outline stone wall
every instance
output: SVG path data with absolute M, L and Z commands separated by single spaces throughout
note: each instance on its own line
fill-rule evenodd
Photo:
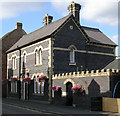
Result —
M 77 25 L 71 18 L 70 20 L 66 22 L 60 30 L 58 28 L 58 33 L 57 31 L 55 38 L 54 36 L 53 52 L 54 56 L 53 54 L 54 63 L 53 61 L 54 69 L 54 74 L 65 73 L 70 72 L 74 72 L 84 70 L 98 70 L 102 69 L 111 62 L 115 59 L 114 51 L 114 47 L 109 47 L 111 46 L 88 44 L 89 39 L 88 41 L 81 30 Z M 75 54 L 75 63 L 74 65 L 70 65 L 70 57 L 69 59 L 70 53 L 70 49 L 68 48 L 72 45 L 76 47 Z M 81 67 L 82 65 L 82 69 Z
M 113 77 L 115 77 L 116 76 L 114 75 L 120 76 L 120 72 L 119 70 L 109 69 L 106 70 L 102 69 L 104 70 L 99 70 L 88 72 L 90 71 L 83 71 L 80 73 L 81 72 L 66 73 L 61 74 L 57 74 L 53 76 L 53 86 L 61 86 L 62 90 L 62 97 L 66 97 L 67 94 L 66 89 L 66 85 L 68 82 L 72 83 L 72 87 L 73 86 L 77 84 L 83 85 L 81 86 L 84 87 L 86 95 L 82 97 L 82 96 L 79 97 L 76 103 L 78 103 L 78 107 L 79 106 L 90 108 L 91 102 L 91 98 L 100 97 L 112 97 L 113 89 L 110 88 L 116 85 L 112 85 L 113 82 L 111 82 L 112 76 Z M 77 98 L 73 96 L 73 101 Z M 117 81 L 119 79 L 115 80 L 115 78 L 112 81 Z M 80 100 L 80 104 L 79 102 Z M 53 97 L 54 99 L 54 96 Z
M 49 50 L 49 39 L 48 39 L 44 41 L 42 41 L 37 43 L 21 49 L 21 73 L 22 73 L 23 63 L 23 53 L 26 53 L 26 64 L 25 62 L 26 73 L 29 72 L 29 76 L 32 78 L 34 75 L 35 73 L 36 75 L 41 73 L 42 72 L 46 75 L 48 74 L 49 60 L 49 55 L 50 57 Z M 14 76 L 19 77 L 19 67 L 20 69 L 19 62 L 19 57 L 20 59 L 19 53 L 20 51 L 18 50 L 15 51 L 8 54 L 8 78 L 11 78 L 9 77 Z M 42 65 L 35 65 L 35 49 L 40 47 L 41 46 L 43 48 L 42 53 Z M 12 68 L 12 56 L 15 55 L 16 55 L 16 68 L 14 71 Z

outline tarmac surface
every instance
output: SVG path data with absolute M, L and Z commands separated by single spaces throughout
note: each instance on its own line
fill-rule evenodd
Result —
M 120 114 L 116 113 L 105 112 L 95 111 L 91 111 L 87 109 L 81 109 L 77 107 L 67 106 L 63 106 L 52 104 L 48 103 L 50 102 L 44 101 L 45 102 L 41 101 L 26 101 L 10 98 L 3 98 L 2 101 L 2 113 L 5 114 L 32 114 L 30 115 L 35 114 L 41 114 L 54 116 L 69 115 L 69 116 L 78 115 L 78 114 L 81 115 L 102 116 L 120 116 Z

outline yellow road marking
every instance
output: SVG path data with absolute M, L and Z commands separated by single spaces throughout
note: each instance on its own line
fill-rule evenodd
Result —
M 53 114 L 51 113 L 46 113 L 35 110 L 32 109 L 19 106 L 9 104 L 5 103 L 2 103 L 2 104 L 14 107 L 27 110 L 39 113 L 46 114 Z

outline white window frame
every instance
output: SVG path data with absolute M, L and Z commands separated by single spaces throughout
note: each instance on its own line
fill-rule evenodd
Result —
M 40 47 L 39 52 L 39 64 L 42 65 L 42 49 Z
M 70 50 L 70 63 L 75 63 L 75 48 L 72 47 Z
M 44 95 L 44 86 L 45 82 L 43 81 L 40 82 L 36 81 L 36 78 L 34 78 L 34 94 Z
M 38 50 L 36 50 L 35 53 L 35 65 L 38 65 L 39 63 L 39 57 Z
M 14 71 L 16 68 L 16 56 L 13 56 L 12 59 L 12 63 L 13 67 L 12 65 Z
M 35 53 L 35 65 L 42 65 L 42 53 L 43 47 L 41 46 L 37 47 L 36 47 L 34 51 Z
M 41 92 L 40 90 L 41 88 L 41 83 L 40 82 L 36 83 L 38 84 L 37 88 L 38 86 L 38 94 L 42 93 Z
M 26 65 L 26 53 L 24 53 L 23 56 L 23 60 Z
M 41 84 L 41 94 L 44 94 L 44 83 L 46 82 L 42 81 Z

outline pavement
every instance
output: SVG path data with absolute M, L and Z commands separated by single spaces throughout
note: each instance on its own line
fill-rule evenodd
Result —
M 67 106 L 63 106 L 59 105 L 51 104 L 50 103 L 46 101 L 47 102 L 39 101 L 34 101 L 36 100 L 32 101 L 34 100 L 30 101 L 26 101 L 20 100 L 13 98 L 3 98 L 2 101 L 3 104 L 7 104 L 12 106 L 12 105 L 27 109 L 32 110 L 33 110 L 45 113 L 49 113 L 58 115 L 73 114 L 91 114 L 96 116 L 98 115 L 113 116 L 120 116 L 120 114 L 118 113 L 103 112 L 101 111 L 102 112 L 98 111 L 91 111 L 87 109 L 81 109 L 77 107 Z

